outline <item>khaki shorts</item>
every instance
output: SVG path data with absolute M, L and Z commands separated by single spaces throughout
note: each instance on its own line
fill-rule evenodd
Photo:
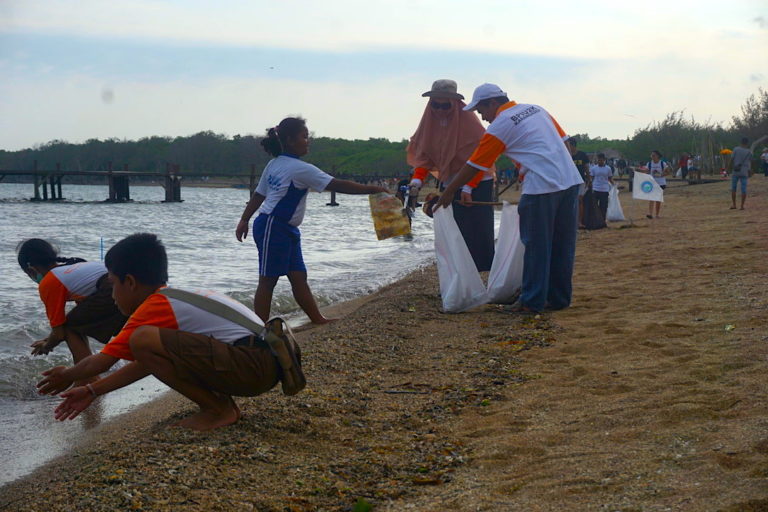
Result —
M 125 316 L 120 313 L 112 297 L 112 286 L 106 274 L 97 281 L 97 288 L 95 292 L 81 301 L 67 313 L 65 327 L 82 335 L 93 338 L 102 343 L 106 343 L 121 330 L 127 320 Z
M 177 374 L 181 378 L 213 391 L 235 396 L 255 396 L 266 392 L 273 388 L 279 380 L 280 373 L 276 359 L 266 345 L 248 346 L 234 346 L 220 341 L 210 336 L 170 329 L 160 328 L 159 333 L 163 346 L 170 356 Z

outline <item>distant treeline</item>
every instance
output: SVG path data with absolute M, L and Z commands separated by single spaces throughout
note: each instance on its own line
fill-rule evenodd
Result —
M 253 166 L 260 172 L 271 156 L 263 150 L 257 137 L 236 135 L 232 138 L 207 131 L 184 137 L 148 137 L 135 141 L 112 139 L 103 140 L 91 139 L 79 145 L 56 140 L 34 148 L 18 151 L 0 151 L 0 170 L 31 170 L 36 160 L 38 169 L 54 169 L 58 163 L 63 170 L 80 171 L 101 171 L 111 169 L 137 171 L 164 172 L 167 164 L 177 165 L 181 171 L 207 174 L 213 177 L 217 175 L 248 174 Z M 394 176 L 410 172 L 405 160 L 406 141 L 392 142 L 386 139 L 351 140 L 318 137 L 311 139 L 310 153 L 304 159 L 331 173 L 345 175 L 381 175 Z
M 36 160 L 39 169 L 54 169 L 58 163 L 63 170 L 85 171 L 118 170 L 164 172 L 168 164 L 178 165 L 181 172 L 203 173 L 212 176 L 231 174 L 248 174 L 254 165 L 258 174 L 271 157 L 260 147 L 260 137 L 235 135 L 231 137 L 207 131 L 186 137 L 148 137 L 135 141 L 111 139 L 104 140 L 92 139 L 79 145 L 56 140 L 31 149 L 16 151 L 0 151 L 0 170 L 31 170 Z M 579 148 L 590 153 L 612 149 L 629 161 L 646 162 L 651 150 L 660 150 L 670 162 L 684 152 L 700 155 L 704 161 L 719 167 L 717 160 L 720 149 L 735 147 L 743 135 L 755 140 L 768 134 L 768 91 L 761 90 L 749 97 L 727 128 L 719 124 L 703 123 L 685 117 L 684 112 L 674 112 L 661 121 L 637 130 L 631 138 L 613 140 L 581 134 Z M 310 153 L 304 159 L 333 174 L 351 176 L 401 176 L 410 172 L 405 153 L 407 140 L 393 142 L 383 138 L 355 140 L 319 137 L 311 139 Z M 502 158 L 496 165 L 501 169 L 511 167 L 509 160 Z

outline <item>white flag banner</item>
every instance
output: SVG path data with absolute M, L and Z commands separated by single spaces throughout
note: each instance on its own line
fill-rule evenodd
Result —
M 633 187 L 633 199 L 639 199 L 643 200 L 663 202 L 663 190 L 649 174 L 636 171 L 634 172 Z

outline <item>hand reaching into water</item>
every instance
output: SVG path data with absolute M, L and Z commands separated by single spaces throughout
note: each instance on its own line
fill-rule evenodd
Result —
M 38 392 L 41 394 L 56 394 L 64 391 L 72 385 L 73 381 L 62 374 L 67 370 L 67 367 L 62 366 L 58 366 L 41 373 L 46 377 L 37 383 Z
M 44 338 L 46 339 L 39 340 L 30 345 L 32 348 L 31 355 L 45 355 L 51 352 L 59 343 L 52 343 L 48 338 Z
M 66 399 L 54 410 L 55 419 L 59 421 L 71 420 L 78 416 L 82 412 L 96 399 L 89 389 L 85 386 L 79 386 L 61 394 L 60 397 Z

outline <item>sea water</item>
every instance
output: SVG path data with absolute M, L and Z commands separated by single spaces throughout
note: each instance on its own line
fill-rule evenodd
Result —
M 100 399 L 74 421 L 56 422 L 52 414 L 60 398 L 39 396 L 34 389 L 42 371 L 57 365 L 71 365 L 71 358 L 64 343 L 48 356 L 31 357 L 29 345 L 49 334 L 49 326 L 34 283 L 18 267 L 15 250 L 21 240 L 33 237 L 49 240 L 60 248 L 60 255 L 98 261 L 114 243 L 134 232 L 156 233 L 166 246 L 169 263 L 169 284 L 180 287 L 207 288 L 223 292 L 251 307 L 258 278 L 257 251 L 250 234 L 243 244 L 235 239 L 235 227 L 249 196 L 246 189 L 182 187 L 182 203 L 163 203 L 164 191 L 160 186 L 132 186 L 130 203 L 106 203 L 107 186 L 63 185 L 63 201 L 31 202 L 33 185 L 0 183 L 0 389 L 0 485 L 15 479 L 68 450 L 97 425 L 153 398 L 168 389 L 151 376 Z M 302 247 L 311 287 L 321 307 L 367 294 L 434 260 L 432 220 L 417 211 L 413 224 L 413 236 L 376 241 L 367 196 L 337 195 L 338 207 L 325 206 L 331 195 L 309 193 L 302 231 Z M 272 314 L 288 315 L 295 324 L 305 320 L 298 311 L 286 279 L 281 279 L 276 288 Z M 99 351 L 100 344 L 92 342 L 93 351 Z

